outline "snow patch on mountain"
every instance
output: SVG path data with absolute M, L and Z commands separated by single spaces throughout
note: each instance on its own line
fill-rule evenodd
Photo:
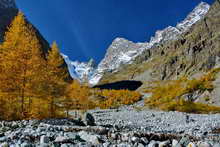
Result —
M 69 68 L 70 73 L 73 78 L 78 79 L 81 81 L 86 78 L 91 85 L 96 85 L 100 80 L 105 72 L 115 72 L 121 66 L 125 64 L 131 64 L 137 56 L 138 56 L 144 51 L 151 48 L 156 45 L 170 40 L 174 40 L 178 38 L 181 34 L 187 31 L 191 26 L 204 17 L 207 13 L 210 7 L 210 5 L 204 2 L 201 2 L 198 6 L 194 8 L 192 12 L 181 22 L 176 25 L 176 27 L 170 26 L 162 30 L 160 30 L 156 31 L 155 36 L 151 37 L 150 41 L 149 42 L 139 43 L 135 43 L 126 39 L 122 38 L 116 38 L 108 48 L 104 58 L 99 64 L 97 68 L 95 66 L 88 63 L 75 61 L 71 61 L 66 55 L 63 55 L 64 58 Z
M 72 78 L 77 79 L 81 82 L 85 82 L 89 81 L 94 74 L 96 69 L 94 60 L 92 59 L 88 62 L 71 61 L 68 56 L 67 56 L 63 54 L 61 54 L 67 64 L 69 71 L 70 74 Z
M 185 20 L 177 24 L 176 28 L 177 28 L 183 32 L 187 31 L 189 27 L 190 27 L 202 18 L 204 17 L 204 16 L 208 11 L 210 7 L 210 5 L 204 2 L 202 2 L 185 18 L 187 19 L 183 19 Z
M 113 42 L 108 49 L 106 54 L 104 58 L 100 63 L 97 70 L 90 80 L 90 84 L 94 85 L 98 83 L 102 76 L 104 72 L 108 71 L 112 72 L 117 71 L 118 68 L 122 65 L 127 64 L 131 64 L 135 58 L 139 55 L 145 50 L 149 49 L 156 45 L 170 40 L 174 40 L 178 38 L 181 34 L 187 31 L 191 26 L 204 17 L 207 13 L 210 7 L 210 5 L 204 2 L 201 2 L 198 6 L 194 8 L 192 12 L 181 22 L 176 25 L 176 27 L 174 27 L 170 26 L 162 30 L 160 30 L 156 32 L 154 37 L 151 38 L 149 42 L 143 43 L 135 43 L 127 40 L 123 38 L 116 38 Z

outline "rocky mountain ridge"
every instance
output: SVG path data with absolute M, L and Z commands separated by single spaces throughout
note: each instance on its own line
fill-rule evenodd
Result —
M 99 76 L 106 71 L 108 72 L 117 71 L 117 70 L 121 65 L 133 63 L 134 59 L 145 51 L 151 48 L 156 45 L 166 42 L 166 41 L 178 39 L 181 35 L 182 34 L 188 30 L 194 24 L 199 20 L 203 18 L 207 13 L 210 7 L 209 4 L 205 3 L 206 2 L 202 2 L 197 6 L 196 6 L 192 12 L 181 22 L 176 25 L 176 27 L 174 27 L 170 26 L 162 30 L 156 31 L 155 36 L 150 39 L 150 42 L 142 43 L 134 43 L 125 39 L 121 38 L 118 38 L 114 40 L 112 44 L 108 49 L 104 59 L 102 60 L 98 66 L 97 70 L 99 74 Z M 93 77 L 96 78 L 96 76 Z
M 67 56 L 63 54 L 61 54 L 67 64 L 69 71 L 70 74 L 72 78 L 79 80 L 81 82 L 87 82 L 89 78 L 90 80 L 91 78 L 91 77 L 94 73 L 96 69 L 95 61 L 92 59 L 91 58 L 89 62 L 87 62 L 71 61 L 68 56 Z
M 107 50 L 106 54 L 104 58 L 98 65 L 96 70 L 92 69 L 90 70 L 93 72 L 89 72 L 88 80 L 91 85 L 95 85 L 98 84 L 102 77 L 106 72 L 117 72 L 118 69 L 123 65 L 125 65 L 130 64 L 134 62 L 135 58 L 142 54 L 145 51 L 151 48 L 156 45 L 163 43 L 170 40 L 174 40 L 182 36 L 180 35 L 187 31 L 190 27 L 205 16 L 208 11 L 210 7 L 209 4 L 205 3 L 206 2 L 202 2 L 197 6 L 196 6 L 192 12 L 181 22 L 176 25 L 176 27 L 169 26 L 166 28 L 162 30 L 160 30 L 156 32 L 154 37 L 151 38 L 149 42 L 139 43 L 135 43 L 126 39 L 122 38 L 117 38 L 115 39 Z M 76 72 L 72 69 L 75 69 L 69 66 L 70 72 Z M 78 75 L 79 79 L 80 79 L 81 75 Z M 68 62 L 66 63 L 70 65 Z M 73 61 L 68 61 L 71 62 Z
M 137 90 L 143 91 L 150 85 L 148 84 L 157 81 L 163 83 L 173 80 L 179 79 L 182 77 L 186 77 L 189 79 L 198 79 L 202 76 L 220 67 L 220 23 L 220 2 L 216 0 L 212 5 L 207 14 L 203 18 L 198 21 L 177 39 L 168 41 L 161 44 L 158 44 L 147 50 L 143 51 L 143 53 L 135 58 L 133 63 L 128 65 L 124 65 L 119 68 L 117 72 L 106 72 L 103 76 L 99 84 L 105 84 L 111 82 L 121 81 L 126 80 L 131 80 L 140 81 L 145 84 Z M 219 89 L 220 73 L 217 72 L 214 79 L 211 83 L 213 86 L 212 90 L 200 90 L 192 91 L 186 94 L 191 101 L 220 106 L 220 94 Z

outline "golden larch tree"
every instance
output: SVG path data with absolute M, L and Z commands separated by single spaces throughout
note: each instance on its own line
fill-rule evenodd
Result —
M 45 60 L 42 57 L 42 49 L 37 37 L 35 31 L 31 25 L 27 23 L 23 14 L 20 11 L 13 21 L 8 30 L 5 34 L 4 42 L 1 46 L 1 54 L 0 61 L 1 71 L 0 81 L 1 81 L 0 85 L 1 93 L 3 93 L 5 97 L 10 98 L 20 98 L 19 102 L 20 102 L 21 112 L 24 116 L 25 110 L 25 98 L 33 96 L 36 94 L 38 95 L 35 90 L 32 89 L 34 81 L 42 75 L 43 67 L 41 66 L 45 64 Z M 30 100 L 29 103 L 30 106 Z
M 47 57 L 47 68 L 48 70 L 46 80 L 49 84 L 49 86 L 47 90 L 46 91 L 48 95 L 48 98 L 50 106 L 51 117 L 55 117 L 56 113 L 56 104 L 59 99 L 63 98 L 65 94 L 65 90 L 67 85 L 67 82 L 64 80 L 67 80 L 68 76 L 68 72 L 66 68 L 63 68 L 64 64 L 64 60 L 60 54 L 60 51 L 58 46 L 55 41 L 53 43 Z

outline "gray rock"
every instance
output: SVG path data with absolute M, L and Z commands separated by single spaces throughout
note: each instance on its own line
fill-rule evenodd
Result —
M 25 142 L 21 144 L 21 147 L 32 147 L 32 144 Z
M 127 142 L 129 139 L 129 134 L 127 133 L 123 133 L 121 136 L 121 140 L 125 142 Z
M 140 139 L 137 137 L 133 136 L 131 139 L 132 142 L 140 142 Z
M 148 145 L 148 147 L 157 147 L 158 145 L 159 144 L 155 141 L 153 139 Z
M 47 143 L 42 143 L 38 146 L 41 147 L 50 147 L 51 145 Z
M 173 141 L 172 139 L 172 147 L 175 147 L 178 143 L 178 141 L 174 139 Z
M 140 139 L 143 144 L 146 145 L 149 143 L 148 139 L 145 137 L 143 137 Z
M 93 144 L 99 144 L 100 143 L 99 140 L 99 136 L 94 134 L 89 134 L 88 132 L 82 131 L 77 134 L 79 135 L 81 139 L 85 140 L 87 142 L 91 142 Z
M 51 142 L 50 141 L 49 137 L 48 137 L 44 135 L 42 137 L 41 135 L 40 142 L 42 144 L 47 143 Z
M 95 119 L 91 113 L 86 113 L 83 115 L 83 119 L 82 120 L 86 125 L 93 126 L 95 125 Z
M 216 143 L 216 145 L 215 143 L 213 147 L 220 147 L 220 144 L 218 143 Z
M 180 141 L 179 140 L 179 144 L 184 145 L 182 146 L 187 146 L 190 142 L 190 141 L 189 137 L 182 137 Z
M 105 142 L 104 144 L 103 142 L 103 147 L 110 147 L 111 143 L 109 142 Z
M 9 144 L 6 142 L 5 142 L 1 144 L 0 147 L 9 147 Z
M 1 137 L 0 138 L 0 142 L 3 142 L 7 140 L 7 137 L 5 136 Z
M 137 146 L 138 147 L 145 147 L 142 143 L 138 143 Z
M 114 145 L 112 146 L 119 147 L 132 147 L 132 145 L 130 145 L 127 143 L 120 143 L 122 144 Z
M 61 143 L 65 142 L 69 140 L 67 137 L 61 136 L 57 136 L 55 140 L 55 142 Z
M 175 146 L 171 146 L 174 147 L 184 147 L 179 143 Z
M 197 146 L 200 147 L 213 147 L 207 142 L 201 142 L 201 141 L 197 143 Z
M 61 144 L 61 146 L 59 147 L 70 147 L 72 145 L 65 144 Z
M 170 143 L 169 139 L 168 141 L 164 141 L 159 143 L 159 147 L 167 147 Z
M 191 142 L 186 146 L 189 147 L 197 147 L 195 143 Z

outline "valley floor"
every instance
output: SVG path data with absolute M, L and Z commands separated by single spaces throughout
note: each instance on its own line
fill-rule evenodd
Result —
M 35 120 L 25 121 L 14 121 L 10 122 L 2 121 L 0 123 L 0 140 L 1 146 L 7 147 L 8 146 L 22 146 L 20 147 L 39 146 L 45 147 L 50 146 L 59 146 L 63 147 L 74 146 L 82 146 L 86 147 L 93 146 L 106 147 L 111 146 L 128 147 L 126 146 L 148 147 L 152 147 L 156 146 L 163 147 L 171 146 L 175 147 L 188 146 L 191 142 L 192 147 L 197 144 L 200 147 L 220 147 L 219 141 L 220 139 L 220 114 L 189 114 L 177 112 L 167 112 L 148 110 L 138 110 L 131 107 L 123 107 L 118 109 L 98 110 L 92 110 L 87 114 L 91 114 L 90 117 L 84 115 L 82 121 L 67 119 L 52 119 L 39 121 Z M 85 125 L 92 122 L 91 116 L 95 118 L 95 126 Z

